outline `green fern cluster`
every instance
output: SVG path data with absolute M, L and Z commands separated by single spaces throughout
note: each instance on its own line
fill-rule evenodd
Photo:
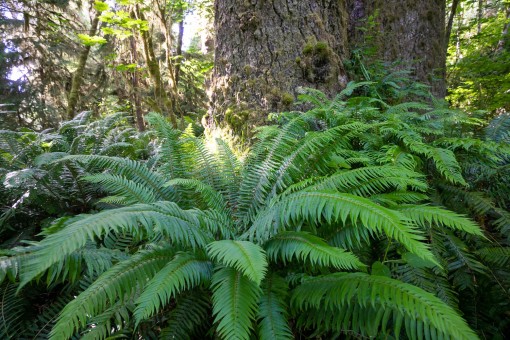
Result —
M 28 239 L 40 230 L 38 225 L 65 214 L 74 214 L 90 210 L 94 192 L 90 192 L 88 185 L 80 180 L 89 170 L 72 161 L 64 160 L 69 154 L 95 154 L 108 156 L 115 155 L 134 158 L 140 158 L 145 155 L 139 153 L 144 151 L 143 140 L 131 126 L 125 113 L 117 113 L 100 120 L 92 121 L 90 112 L 84 112 L 64 124 L 56 131 L 47 130 L 40 132 L 24 129 L 17 131 L 0 131 L 0 179 L 3 184 L 0 188 L 0 196 L 3 202 L 0 212 L 0 236 L 3 240 L 3 247 L 16 245 L 21 239 Z
M 146 117 L 158 139 L 157 154 L 145 162 L 101 155 L 67 155 L 60 162 L 74 162 L 89 173 L 81 178 L 104 197 L 95 201 L 99 212 L 62 219 L 44 229 L 44 238 L 28 247 L 12 249 L 0 260 L 4 288 L 22 294 L 38 282 L 45 282 L 51 292 L 68 285 L 78 293 L 60 312 L 48 337 L 55 339 L 78 337 L 104 339 L 110 336 L 245 339 L 283 339 L 297 337 L 368 337 L 476 339 L 478 334 L 504 334 L 504 315 L 492 329 L 478 320 L 493 316 L 495 305 L 471 311 L 468 298 L 482 299 L 476 283 L 496 277 L 502 289 L 508 286 L 506 234 L 502 218 L 509 215 L 507 203 L 496 204 L 491 198 L 500 193 L 488 187 L 482 194 L 465 163 L 479 155 L 477 165 L 496 172 L 506 165 L 509 153 L 504 144 L 464 135 L 467 126 L 482 130 L 480 121 L 450 110 L 429 108 L 425 103 L 405 103 L 391 106 L 378 99 L 348 96 L 363 84 L 351 84 L 331 102 L 320 93 L 308 89 L 300 98 L 316 105 L 308 113 L 286 113 L 278 116 L 280 125 L 261 128 L 248 156 L 241 160 L 223 140 L 209 141 L 194 136 L 190 129 L 181 132 L 173 129 L 162 117 L 152 113 Z M 484 211 L 462 209 L 469 195 L 484 197 L 490 203 Z M 16 295 L 12 294 L 9 306 L 16 307 Z M 460 205 L 453 197 L 466 193 Z M 459 146 L 469 140 L 474 147 Z M 12 322 L 3 327 L 12 333 Z M 475 175 L 481 181 L 485 173 Z

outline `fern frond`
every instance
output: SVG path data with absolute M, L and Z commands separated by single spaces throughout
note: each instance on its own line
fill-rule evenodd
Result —
M 25 265 L 21 275 L 21 285 L 25 284 L 43 272 L 52 265 L 59 262 L 62 258 L 83 247 L 89 239 L 92 240 L 109 232 L 127 231 L 135 235 L 142 233 L 152 234 L 158 231 L 178 244 L 186 244 L 194 248 L 198 246 L 203 247 L 211 240 L 211 236 L 201 228 L 200 222 L 193 212 L 180 209 L 174 202 L 159 202 L 152 204 L 139 204 L 112 210 L 108 210 L 73 221 L 58 232 L 50 235 L 39 243 L 40 247 Z
M 258 320 L 258 334 L 260 339 L 265 339 L 269 340 L 278 339 L 293 339 L 293 335 L 289 325 L 287 309 L 288 284 L 285 280 L 276 274 L 271 274 L 264 281 L 259 303 Z
M 64 257 L 59 261 L 48 268 L 46 276 L 46 282 L 48 286 L 52 283 L 57 282 L 61 279 L 65 281 L 66 279 L 72 283 L 76 282 L 84 274 L 90 277 L 97 277 L 111 267 L 114 263 L 127 258 L 127 254 L 123 253 L 119 251 L 105 248 L 97 248 L 92 242 L 81 249 L 76 250 L 68 256 Z
M 236 226 L 230 216 L 225 215 L 224 213 L 213 210 L 196 210 L 195 213 L 197 217 L 201 222 L 205 229 L 211 233 L 218 239 L 230 239 L 234 238 L 237 234 Z
M 436 273 L 430 264 L 417 257 L 410 253 L 405 253 L 402 258 L 408 263 L 403 264 L 399 264 L 392 267 L 392 271 L 395 278 L 423 289 L 435 295 L 450 306 L 457 311 L 459 311 L 458 302 L 458 296 L 450 282 L 448 282 L 446 273 Z
M 502 114 L 493 119 L 485 129 L 486 138 L 490 140 L 497 141 L 510 141 L 510 114 L 506 113 L 507 114 Z
M 356 89 L 366 86 L 376 85 L 376 82 L 370 81 L 361 81 L 363 82 L 350 81 L 347 85 L 345 89 L 342 90 L 339 94 L 340 98 L 345 98 L 351 96 Z
M 121 261 L 126 260 L 128 256 L 127 254 L 122 252 L 117 249 L 100 248 L 92 247 L 87 247 L 77 251 L 79 257 L 81 257 L 85 265 L 87 276 L 94 277 L 98 276 L 110 268 L 111 268 L 114 263 Z
M 476 252 L 481 258 L 489 263 L 497 265 L 502 267 L 507 266 L 510 262 L 510 247 L 491 247 L 489 248 L 482 248 L 476 251 Z
M 328 150 L 343 144 L 343 146 L 348 147 L 348 142 L 341 137 L 346 133 L 351 131 L 351 126 L 342 125 L 325 131 L 317 132 L 307 132 L 305 136 L 299 142 L 291 153 L 284 158 L 276 172 L 272 185 L 270 198 L 280 193 L 295 182 L 298 179 L 302 179 L 308 173 L 313 173 L 317 175 L 323 174 L 329 169 L 327 165 L 327 154 Z M 313 155 L 321 155 L 316 157 Z
M 206 184 L 198 180 L 192 179 L 183 179 L 177 178 L 166 182 L 165 186 L 182 186 L 188 189 L 192 189 L 200 194 L 209 209 L 218 211 L 228 216 L 230 215 L 226 202 L 224 200 L 222 195 L 209 185 Z
M 90 175 L 83 177 L 84 180 L 93 183 L 100 184 L 102 190 L 114 195 L 119 199 L 121 198 L 123 203 L 126 205 L 138 203 L 153 203 L 157 201 L 158 194 L 156 193 L 148 187 L 144 185 L 128 179 L 122 176 L 111 174 L 104 173 L 100 174 Z
M 133 308 L 131 303 L 126 304 L 122 301 L 116 303 L 97 316 L 90 318 L 89 324 L 94 326 L 88 328 L 86 332 L 82 333 L 81 340 L 89 340 L 106 339 L 124 325 L 129 324 L 130 318 L 130 312 Z
M 460 165 L 458 163 L 453 152 L 449 150 L 440 148 L 427 148 L 426 155 L 433 160 L 434 164 L 441 175 L 451 183 L 458 184 L 466 186 L 467 184 L 462 176 Z
M 26 305 L 27 302 L 21 297 L 16 295 L 17 288 L 15 284 L 8 282 L 0 285 L 0 337 L 7 339 L 14 339 L 20 334 L 23 329 L 25 320 L 24 317 Z
M 347 249 L 358 249 L 369 244 L 371 238 L 375 238 L 376 236 L 373 230 L 366 228 L 360 228 L 356 226 L 352 225 L 348 225 L 341 228 L 342 229 L 333 235 L 332 235 L 328 242 L 331 246 Z
M 408 337 L 412 339 L 426 337 L 442 337 L 460 339 L 477 339 L 476 334 L 470 329 L 465 321 L 450 307 L 433 295 L 417 287 L 383 276 L 369 275 L 361 273 L 335 273 L 306 280 L 292 292 L 291 304 L 299 310 L 306 310 L 310 307 L 318 309 L 324 309 L 334 313 L 346 314 L 350 306 L 356 305 L 362 309 L 373 307 L 379 311 L 374 319 L 366 319 L 366 315 L 361 313 L 350 316 L 353 327 L 355 318 L 359 317 L 365 320 L 356 320 L 356 324 L 373 323 L 384 330 L 391 319 L 397 321 L 393 324 L 394 336 L 399 337 L 401 323 L 404 322 Z M 350 329 L 356 332 L 363 332 L 363 326 L 356 329 Z
M 428 104 L 417 102 L 406 102 L 394 105 L 387 108 L 386 113 L 388 115 L 399 115 L 408 113 L 411 110 L 430 110 L 430 106 Z
M 398 212 L 380 206 L 365 198 L 348 194 L 331 191 L 312 191 L 296 193 L 283 198 L 280 202 L 260 213 L 248 232 L 250 239 L 266 240 L 272 237 L 280 231 L 290 228 L 295 223 L 305 220 L 315 224 L 325 221 L 329 223 L 336 222 L 344 223 L 348 220 L 355 225 L 366 228 L 378 233 L 383 233 L 388 237 L 396 240 L 413 253 L 434 263 L 438 263 L 423 241 L 423 237 L 416 227 L 406 222 L 405 217 Z
M 211 303 L 209 294 L 205 294 L 200 291 L 194 290 L 187 294 L 181 294 L 176 300 L 176 304 L 168 316 L 167 326 L 161 330 L 159 339 L 195 339 L 194 335 L 202 335 L 206 333 L 206 330 L 200 328 L 204 323 L 207 325 L 210 315 Z
M 204 259 L 188 253 L 178 253 L 175 257 L 150 280 L 141 294 L 136 301 L 136 307 L 134 314 L 137 324 L 141 321 L 150 317 L 169 302 L 172 297 L 174 297 L 182 291 L 195 287 L 201 283 L 209 281 L 212 275 L 212 264 Z
M 422 137 L 416 133 L 397 131 L 399 132 L 394 132 L 401 141 L 414 153 L 423 156 L 432 161 L 438 171 L 445 179 L 451 183 L 466 186 L 467 184 L 462 176 L 461 168 L 454 154 L 451 150 L 435 147 L 425 144 L 421 141 Z
M 287 124 L 279 131 L 277 135 L 263 142 L 259 143 L 257 152 L 249 159 L 245 163 L 245 171 L 239 191 L 239 198 L 237 215 L 241 221 L 245 223 L 249 222 L 255 215 L 258 210 L 265 204 L 269 193 L 271 184 L 275 178 L 275 174 L 283 161 L 286 155 L 291 153 L 299 137 L 304 135 L 304 127 L 306 124 L 303 116 L 299 116 Z
M 169 122 L 163 117 L 156 113 L 152 112 L 143 117 L 154 129 L 161 144 L 161 147 L 159 151 L 162 161 L 161 167 L 162 172 L 170 178 L 181 178 L 186 175 L 182 149 L 182 143 L 179 137 L 181 136 L 181 132 L 173 128 L 170 122 Z
M 220 168 L 214 155 L 211 151 L 209 151 L 204 141 L 196 138 L 190 138 L 186 141 L 190 145 L 186 155 L 188 170 L 192 177 L 208 185 L 218 191 L 222 190 L 221 186 L 222 180 L 220 172 L 218 170 Z
M 25 262 L 29 260 L 32 256 L 31 251 L 38 249 L 36 246 L 29 246 L 20 250 L 18 249 L 7 252 L 8 256 L 4 256 L 0 257 L 0 283 L 4 282 L 6 278 L 13 282 L 17 279 L 20 273 Z
M 507 211 L 502 209 L 496 209 L 496 211 L 499 215 L 499 218 L 495 221 L 494 222 L 495 226 L 499 229 L 500 233 L 507 236 L 508 237 L 510 237 L 510 212 Z
M 92 167 L 96 167 L 103 170 L 108 170 L 119 176 L 122 176 L 141 185 L 148 187 L 156 196 L 156 200 L 173 200 L 172 192 L 168 189 L 164 190 L 164 184 L 167 180 L 164 176 L 150 169 L 144 163 L 124 158 L 94 155 L 71 155 L 62 159 L 62 161 L 73 161 L 85 163 Z
M 69 156 L 69 154 L 65 152 L 49 152 L 41 154 L 34 158 L 34 165 L 38 167 L 42 167 L 42 168 L 53 165 L 52 163 L 54 163 L 59 160 L 67 156 Z
M 287 231 L 278 234 L 269 240 L 265 245 L 265 247 L 268 257 L 274 261 L 281 259 L 285 263 L 288 261 L 292 261 L 294 257 L 299 260 L 305 262 L 310 262 L 312 265 L 320 267 L 333 267 L 339 269 L 356 269 L 364 267 L 364 264 L 353 254 L 342 249 L 330 246 L 325 241 L 318 237 L 304 232 L 299 232 Z
M 400 212 L 419 225 L 424 227 L 428 227 L 432 224 L 439 226 L 444 226 L 453 229 L 463 231 L 467 233 L 483 237 L 484 235 L 479 225 L 466 217 L 440 207 L 427 205 L 402 205 L 395 208 Z
M 427 186 L 422 175 L 418 173 L 400 167 L 386 166 L 369 166 L 356 169 L 339 172 L 320 181 L 316 184 L 310 187 L 310 190 L 336 190 L 366 197 L 379 193 L 383 193 L 388 190 L 397 190 L 404 191 L 408 189 L 419 191 L 427 191 Z
M 248 241 L 242 241 L 222 240 L 220 241 L 215 241 L 207 245 L 207 251 L 210 256 L 218 262 L 226 266 L 235 268 L 238 271 L 242 273 L 259 286 L 265 275 L 267 270 L 267 261 L 265 252 L 260 246 Z
M 86 325 L 89 317 L 94 316 L 104 311 L 109 305 L 113 305 L 118 299 L 122 300 L 145 286 L 148 279 L 152 278 L 161 268 L 173 258 L 174 253 L 172 249 L 158 248 L 142 251 L 134 255 L 129 259 L 119 263 L 103 274 L 64 308 L 61 313 L 57 322 L 52 330 L 50 339 L 67 339 L 73 335 L 75 331 Z
M 490 211 L 495 208 L 494 204 L 492 201 L 485 193 L 481 192 L 468 191 L 461 188 L 456 187 L 448 185 L 440 184 L 438 186 L 442 191 L 443 204 L 450 207 L 452 209 L 458 210 L 459 205 L 463 206 L 467 208 L 471 211 L 481 216 L 485 215 Z
M 445 253 L 441 255 L 447 259 L 448 266 L 447 268 L 454 284 L 455 285 L 462 290 L 465 289 L 474 289 L 474 285 L 476 284 L 476 274 L 486 275 L 489 271 L 487 267 L 476 258 L 474 254 L 463 241 L 448 231 L 445 230 L 441 238 L 434 242 L 443 242 Z
M 308 103 L 313 104 L 315 108 L 325 109 L 329 108 L 331 102 L 324 93 L 316 89 L 306 87 L 301 87 L 297 89 L 298 93 L 298 100 L 304 103 Z
M 242 163 L 229 146 L 224 140 L 218 138 L 216 141 L 218 149 L 218 161 L 221 166 L 221 177 L 223 181 L 223 186 L 226 190 L 229 203 L 233 205 L 237 202 L 240 184 L 242 179 L 241 175 Z
M 232 268 L 227 267 L 218 269 L 213 275 L 212 281 L 213 297 L 213 312 L 217 325 L 217 331 L 223 339 L 250 339 L 250 332 L 253 328 L 253 323 L 257 314 L 257 305 L 261 292 L 261 290 L 255 282 L 249 279 L 239 272 Z

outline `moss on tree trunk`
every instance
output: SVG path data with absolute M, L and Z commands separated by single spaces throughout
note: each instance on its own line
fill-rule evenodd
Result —
M 349 30 L 350 46 L 359 45 L 363 34 L 371 35 L 376 37 L 375 41 L 377 52 L 376 57 L 388 62 L 402 62 L 398 68 L 411 70 L 415 79 L 431 86 L 432 91 L 436 96 L 444 97 L 446 90 L 444 79 L 445 72 L 446 54 L 445 9 L 446 5 L 445 0 L 428 0 L 424 1 L 408 0 L 348 0 L 348 6 L 350 14 L 350 26 Z M 370 16 L 377 22 L 372 31 L 361 33 L 356 28 L 362 26 Z
M 308 0 L 215 0 L 215 64 L 211 81 L 209 85 L 210 105 L 207 121 L 209 126 L 227 126 L 238 135 L 249 135 L 253 127 L 266 124 L 268 112 L 292 109 L 298 87 L 312 87 L 332 96 L 342 89 L 347 81 L 342 61 L 349 58 L 350 49 L 359 45 L 364 33 L 373 35 L 378 54 L 374 57 L 390 62 L 402 61 L 400 68 L 410 68 L 417 80 L 431 85 L 434 93 L 439 96 L 444 96 L 445 36 L 445 0 L 416 1 L 412 0 Z M 370 16 L 375 18 L 374 31 L 362 33 L 358 30 Z
M 80 88 L 83 81 L 83 77 L 91 46 L 87 44 L 81 52 L 79 57 L 78 64 L 77 68 L 72 78 L 71 89 L 68 96 L 68 103 L 66 111 L 66 115 L 65 119 L 71 119 L 75 116 L 75 112 L 78 102 L 80 94 Z M 97 11 L 95 16 L 91 23 L 91 27 L 89 31 L 89 36 L 93 36 L 96 35 L 97 30 L 99 22 L 99 18 L 102 12 Z
M 309 1 L 293 0 L 218 0 L 215 4 L 216 15 L 215 20 L 216 37 L 214 74 L 210 87 L 211 106 L 208 117 L 208 125 L 226 125 L 239 135 L 248 134 L 252 128 L 266 123 L 268 112 L 290 109 L 295 99 L 297 87 L 311 87 L 332 94 L 342 89 L 346 82 L 342 61 L 347 55 L 347 13 L 344 1 L 332 0 L 313 0 Z

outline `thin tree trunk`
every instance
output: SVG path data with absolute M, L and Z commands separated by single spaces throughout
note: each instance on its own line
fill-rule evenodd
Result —
M 174 127 L 177 127 L 177 122 L 172 103 L 169 99 L 165 90 L 163 84 L 159 63 L 155 55 L 152 38 L 148 31 L 140 31 L 141 36 L 144 48 L 144 53 L 148 70 L 154 86 L 154 93 L 157 105 L 162 112 L 164 114 L 168 115 Z M 136 7 L 136 14 L 139 19 L 146 20 L 143 14 L 139 9 L 138 4 Z
M 77 68 L 74 74 L 73 73 L 71 88 L 68 98 L 68 104 L 66 112 L 66 119 L 71 119 L 74 117 L 77 104 L 79 99 L 80 93 L 80 89 L 83 79 L 83 77 L 91 46 L 85 46 L 80 54 Z M 90 30 L 89 31 L 89 35 L 92 36 L 96 35 L 97 30 L 101 13 L 100 11 L 96 11 L 96 15 L 92 21 Z
M 172 23 L 170 15 L 167 15 L 165 4 L 165 2 L 161 3 L 157 0 L 156 2 L 158 10 L 158 15 L 160 22 L 165 38 L 166 60 L 166 66 L 168 71 L 169 79 L 169 85 L 173 107 L 178 111 L 180 111 L 178 108 L 178 96 L 176 76 L 176 71 L 173 64 L 172 57 L 172 52 L 173 40 L 171 31 Z
M 505 46 L 505 42 L 510 38 L 508 38 L 508 34 L 510 26 L 510 5 L 507 5 L 506 10 L 506 17 L 507 21 L 505 25 L 504 26 L 500 40 L 498 41 L 497 52 L 502 52 Z
M 454 18 L 457 12 L 457 10 L 460 0 L 453 0 L 448 18 L 448 21 L 445 34 L 445 50 L 447 50 L 449 45 L 449 42 L 452 30 Z
M 137 72 L 139 71 L 135 68 L 133 72 L 132 79 L 133 94 L 135 106 L 135 111 L 137 126 L 139 131 L 141 132 L 145 130 L 145 128 L 141 106 L 138 90 L 139 86 Z M 131 51 L 132 63 L 137 64 L 138 57 L 137 56 L 137 50 L 136 41 L 134 35 L 130 37 L 131 41 Z
M 176 50 L 177 62 L 175 66 L 175 79 L 176 85 L 178 85 L 180 77 L 180 73 L 182 54 L 183 37 L 184 33 L 184 15 L 185 14 L 181 13 L 181 20 L 179 23 L 179 29 L 177 43 Z
M 483 16 L 483 0 L 479 0 L 478 2 L 477 15 L 477 33 L 480 34 L 481 32 L 481 28 Z

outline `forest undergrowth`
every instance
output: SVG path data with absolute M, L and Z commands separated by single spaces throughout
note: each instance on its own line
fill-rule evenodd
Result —
M 452 109 L 426 95 L 423 86 L 394 80 L 403 75 L 398 73 L 379 81 L 352 82 L 332 100 L 317 90 L 303 89 L 298 99 L 311 110 L 272 114 L 272 125 L 258 128 L 249 146 L 240 147 L 234 139 L 205 137 L 195 128 L 175 129 L 165 117 L 155 113 L 146 114 L 147 132 L 137 132 L 129 114 L 118 112 L 96 120 L 87 111 L 62 124 L 58 130 L 36 131 L 24 128 L 14 131 L 0 130 L 0 174 L 1 178 L 0 253 L 0 337 L 25 339 L 188 338 L 250 339 L 328 338 L 503 339 L 509 331 L 510 247 L 510 116 L 506 114 L 495 117 Z

